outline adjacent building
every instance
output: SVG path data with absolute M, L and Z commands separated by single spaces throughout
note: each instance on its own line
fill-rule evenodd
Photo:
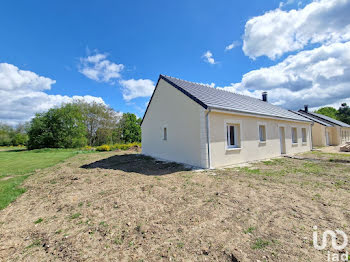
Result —
M 350 125 L 330 117 L 315 113 L 308 110 L 308 106 L 305 105 L 304 109 L 296 112 L 294 110 L 293 112 L 299 115 L 309 119 L 314 122 L 312 129 L 312 138 L 313 146 L 317 147 L 330 146 L 337 146 L 345 143 L 346 142 L 350 142 Z

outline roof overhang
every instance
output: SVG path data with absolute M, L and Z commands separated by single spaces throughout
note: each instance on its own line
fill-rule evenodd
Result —
M 294 122 L 298 122 L 312 124 L 312 121 L 307 119 L 303 120 L 294 119 L 290 118 L 286 118 L 275 116 L 268 115 L 255 113 L 256 112 L 247 112 L 235 110 L 225 109 L 227 108 L 213 107 L 209 106 L 208 108 L 212 109 L 211 110 L 211 112 L 215 112 L 222 113 L 238 115 L 255 117 L 258 118 L 264 118 L 278 120 Z

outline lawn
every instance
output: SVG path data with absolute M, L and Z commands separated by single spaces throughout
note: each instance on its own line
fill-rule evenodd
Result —
M 0 257 L 7 261 L 216 261 L 327 261 L 327 251 L 332 250 L 329 244 L 324 252 L 314 249 L 312 240 L 315 224 L 319 231 L 341 229 L 350 236 L 350 155 L 311 153 L 299 155 L 299 159 L 282 158 L 256 163 L 249 166 L 217 170 L 193 171 L 175 163 L 165 163 L 131 152 L 106 152 L 95 154 L 79 154 L 58 164 L 36 172 L 22 183 L 28 190 L 8 207 L 0 211 Z
M 25 188 L 21 187 L 22 182 L 36 170 L 46 168 L 56 164 L 74 155 L 78 152 L 77 150 L 55 149 L 45 149 L 29 151 L 22 147 L 1 147 L 0 150 L 0 210 L 4 208 L 18 196 L 25 192 Z

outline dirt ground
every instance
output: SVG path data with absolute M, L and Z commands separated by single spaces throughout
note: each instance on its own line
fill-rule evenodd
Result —
M 345 154 L 350 155 L 350 152 L 340 152 L 340 146 L 326 146 L 328 147 L 323 147 L 316 149 L 319 151 L 325 153 L 334 153 Z
M 37 172 L 26 180 L 24 185 L 28 190 L 8 207 L 0 211 L 0 261 L 327 261 L 327 250 L 319 251 L 313 248 L 312 240 L 313 226 L 319 226 L 319 236 L 324 229 L 343 229 L 350 237 L 350 160 L 349 156 L 328 155 L 318 152 L 303 155 L 307 160 L 285 158 L 257 163 L 250 167 L 203 171 L 189 171 L 180 165 L 156 161 L 133 152 L 108 152 L 104 153 L 78 155 L 50 168 Z

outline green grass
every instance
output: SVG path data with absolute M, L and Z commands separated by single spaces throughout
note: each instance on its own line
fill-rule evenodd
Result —
M 75 219 L 80 217 L 81 215 L 81 213 L 76 213 L 72 215 L 71 214 L 70 219 Z
M 251 247 L 251 248 L 255 250 L 258 249 L 263 249 L 267 247 L 270 243 L 269 241 L 259 238 L 255 240 Z
M 26 191 L 25 188 L 20 187 L 23 181 L 36 170 L 46 168 L 54 165 L 78 153 L 85 152 L 74 149 L 42 149 L 29 151 L 22 148 L 18 148 L 14 147 L 10 148 L 6 148 L 2 147 L 0 151 L 0 210 L 4 208 L 13 201 L 20 195 Z
M 34 224 L 38 224 L 42 222 L 44 220 L 41 218 L 37 219 L 39 220 L 34 221 Z
M 242 232 L 246 233 L 245 234 L 251 233 L 249 234 L 253 233 L 254 229 L 255 231 L 255 227 L 250 227 Z

